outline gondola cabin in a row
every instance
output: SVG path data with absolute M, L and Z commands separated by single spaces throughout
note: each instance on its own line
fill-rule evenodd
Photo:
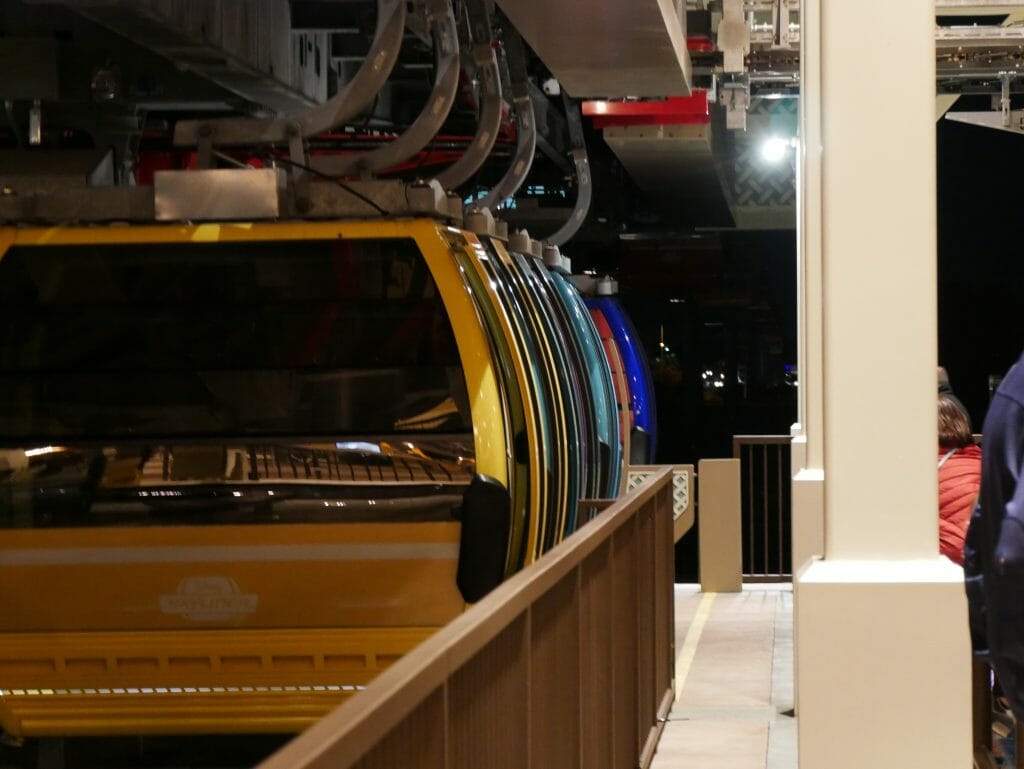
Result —
M 0 695 L 0 726 L 8 736 L 298 731 L 370 681 L 382 669 L 582 524 L 587 500 L 618 496 L 623 459 L 614 388 L 600 338 L 576 289 L 535 257 L 429 220 L 0 229 Z

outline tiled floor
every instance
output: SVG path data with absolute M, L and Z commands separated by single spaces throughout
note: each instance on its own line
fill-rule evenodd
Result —
M 695 585 L 676 585 L 676 701 L 671 711 L 652 764 L 653 769 L 797 769 L 796 720 L 792 715 L 793 699 L 792 592 L 790 584 L 746 585 L 742 593 L 705 594 Z

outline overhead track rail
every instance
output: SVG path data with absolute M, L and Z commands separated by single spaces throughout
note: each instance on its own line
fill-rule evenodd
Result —
M 397 60 L 404 32 L 407 12 L 405 0 L 377 0 L 377 27 L 371 48 L 363 64 L 351 81 L 335 96 L 326 102 L 294 117 L 280 116 L 265 119 L 237 118 L 179 121 L 175 126 L 174 143 L 179 146 L 198 146 L 202 140 L 216 146 L 269 144 L 289 142 L 297 136 L 303 138 L 315 135 L 344 124 L 359 114 L 369 105 L 386 82 Z
M 204 2 L 197 7 L 158 1 L 143 3 L 132 0 L 61 0 L 60 4 L 82 18 L 125 38 L 167 60 L 178 70 L 199 76 L 243 99 L 263 114 L 290 114 L 312 108 L 316 102 L 257 65 L 253 56 L 256 46 L 229 50 L 215 40 L 194 36 L 185 31 L 189 26 L 185 19 L 204 17 L 215 27 L 227 27 L 230 22 L 224 17 L 232 12 L 222 3 Z M 198 97 L 191 99 L 195 110 L 230 109 L 228 104 Z M 166 100 L 157 96 L 146 100 L 151 107 L 158 109 L 169 106 Z M 263 54 L 273 58 L 273 54 L 264 50 Z M 259 46 L 271 46 L 265 40 Z M 189 100 L 176 102 L 184 106 Z M 11 35 L 11 30 L 5 30 L 5 36 Z M 272 26 L 276 19 L 266 21 Z M 253 38 L 240 35 L 238 39 Z

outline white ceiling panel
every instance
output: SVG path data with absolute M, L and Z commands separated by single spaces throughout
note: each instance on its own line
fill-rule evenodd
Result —
M 690 95 L 691 65 L 686 43 L 685 4 L 675 0 L 574 0 L 498 0 L 498 4 L 529 45 L 571 96 L 581 98 L 659 97 Z

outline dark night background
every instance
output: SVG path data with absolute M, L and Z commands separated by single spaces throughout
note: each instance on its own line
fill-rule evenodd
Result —
M 730 456 L 733 434 L 787 434 L 796 417 L 796 390 L 790 383 L 796 372 L 795 230 L 699 230 L 619 239 L 616 253 L 606 248 L 600 260 L 582 248 L 573 254 L 579 264 L 609 270 L 619 280 L 619 296 L 636 325 L 655 373 L 659 431 L 658 463 L 690 463 L 702 458 Z M 980 430 L 989 398 L 989 376 L 1001 376 L 1016 359 L 1024 343 L 1024 256 L 1017 244 L 1024 212 L 1014 190 L 1018 179 L 1024 179 L 1024 136 L 943 119 L 937 122 L 938 361 L 947 367 L 954 389 L 969 410 L 976 430 Z M 716 390 L 703 389 L 701 371 L 725 372 L 724 387 Z M 658 358 L 662 339 L 672 354 Z
M 796 359 L 795 230 L 699 231 L 620 239 L 617 251 L 597 260 L 583 251 L 583 264 L 612 272 L 619 280 L 619 296 L 636 325 L 655 374 L 659 428 L 657 462 L 671 464 L 732 455 L 733 434 L 787 434 L 796 418 Z M 976 433 L 980 432 L 989 399 L 989 376 L 1000 377 L 1015 360 L 1024 345 L 1024 257 L 1017 244 L 1024 212 L 1015 194 L 1015 181 L 1024 178 L 1024 136 L 942 119 L 937 122 L 937 179 L 938 339 L 939 361 L 947 368 L 954 390 L 969 410 Z M 677 579 L 696 579 L 696 532 L 690 532 L 677 549 Z M 724 372 L 724 388 L 705 389 L 702 371 Z M 660 355 L 662 340 L 672 353 Z
M 796 390 L 786 378 L 787 367 L 796 365 L 795 231 L 716 232 L 699 238 L 683 247 L 664 242 L 635 249 L 624 261 L 620 277 L 621 298 L 645 342 L 655 381 L 659 428 L 657 461 L 661 463 L 696 463 L 698 459 L 731 456 L 733 434 L 787 434 L 796 417 Z M 723 373 L 722 388 L 706 387 L 702 372 L 712 371 L 712 381 Z M 659 355 L 662 337 L 670 354 Z
M 1018 186 L 1024 175 L 1024 136 L 942 119 L 937 126 L 938 183 L 938 333 L 939 361 L 947 367 L 954 390 L 970 412 L 974 430 L 980 433 L 989 398 L 989 375 L 1001 376 L 1018 357 L 1024 342 L 1024 254 L 1021 249 L 1022 215 Z

